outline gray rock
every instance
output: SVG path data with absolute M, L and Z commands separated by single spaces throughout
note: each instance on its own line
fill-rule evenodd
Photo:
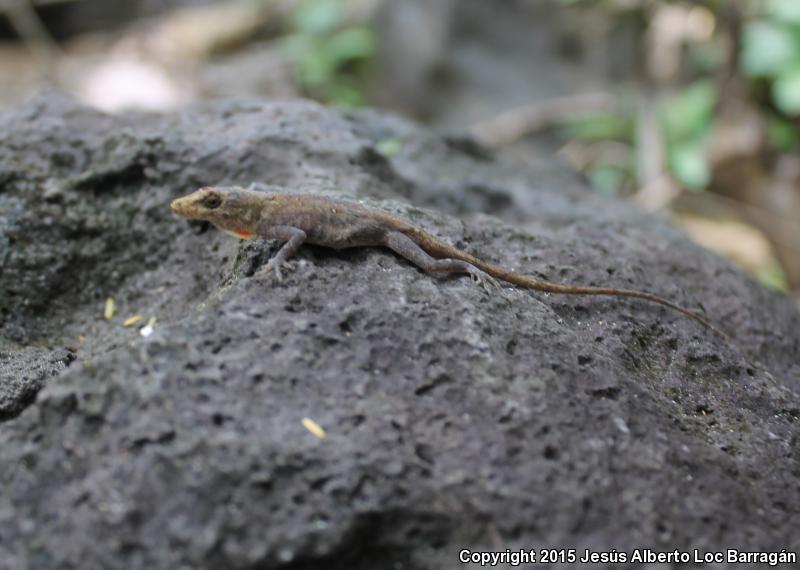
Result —
M 10 419 L 54 371 L 32 405 L 0 426 L 0 567 L 47 569 L 457 568 L 459 550 L 575 549 L 797 549 L 800 317 L 787 299 L 767 291 L 722 260 L 698 248 L 662 221 L 590 192 L 542 156 L 530 165 L 506 163 L 457 140 L 445 140 L 401 120 L 368 111 L 342 114 L 305 102 L 222 101 L 170 116 L 98 114 L 52 94 L 0 117 L 0 337 L 4 346 L 2 390 L 28 383 Z M 432 278 L 387 251 L 302 248 L 297 269 L 280 283 L 256 271 L 276 248 L 271 241 L 238 242 L 200 223 L 188 223 L 171 215 L 168 201 L 201 185 L 253 182 L 359 198 L 413 220 L 438 236 L 481 256 L 554 281 L 643 288 L 696 308 L 735 337 L 732 345 L 668 309 L 632 300 L 550 296 L 508 289 L 506 298 L 488 295 L 465 278 Z M 397 156 L 380 155 L 380 140 L 400 141 Z M 116 299 L 118 314 L 106 322 L 102 307 L 107 296 Z M 310 417 L 328 432 L 321 440 L 302 426 Z M 138 328 L 155 315 L 154 334 L 142 337 Z M 135 328 L 121 325 L 133 313 L 145 317 Z M 77 360 L 66 367 L 65 346 L 76 352 Z
M 74 354 L 65 349 L 50 350 L 38 347 L 25 347 L 20 349 L 0 351 L 0 416 L 0 421 L 13 418 L 31 403 L 48 378 L 56 376 L 70 364 L 75 358 Z

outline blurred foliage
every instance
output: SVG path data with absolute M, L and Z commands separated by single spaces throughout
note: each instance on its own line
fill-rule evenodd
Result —
M 364 101 L 363 93 L 367 75 L 375 56 L 376 46 L 374 31 L 368 27 L 348 21 L 347 0 L 304 0 L 292 15 L 289 34 L 282 39 L 286 53 L 295 66 L 298 83 L 305 95 L 327 103 L 333 103 L 348 107 L 361 106 Z
M 800 116 L 800 2 L 796 0 L 768 0 L 765 4 L 762 14 L 756 19 L 748 23 L 744 31 L 741 59 L 742 69 L 746 75 L 756 80 L 766 81 L 770 88 L 772 101 L 780 113 L 792 117 Z M 778 137 L 774 142 L 796 146 L 796 141 Z
M 718 94 L 715 84 L 710 80 L 699 80 L 668 99 L 661 105 L 660 116 L 667 157 L 668 167 L 675 178 L 686 188 L 692 190 L 703 190 L 711 181 L 711 168 L 706 157 L 705 146 L 711 133 Z
M 750 83 L 753 103 L 761 110 L 768 124 L 768 140 L 773 150 L 783 152 L 800 149 L 800 136 L 792 121 L 800 118 L 800 0 L 764 0 L 757 2 L 741 2 L 739 6 L 745 19 L 742 26 L 741 50 L 738 55 L 739 67 L 735 72 Z M 685 42 L 681 76 L 686 83 L 672 94 L 660 100 L 658 112 L 669 172 L 682 187 L 691 190 L 705 190 L 711 182 L 711 169 L 706 152 L 708 140 L 718 118 L 719 84 L 714 80 L 722 74 L 726 59 L 722 35 L 731 33 L 717 23 L 714 36 L 705 41 Z M 627 115 L 596 115 L 565 125 L 563 132 L 567 138 L 587 141 L 610 140 L 630 145 L 634 154 L 638 151 L 634 111 Z M 628 172 L 618 172 L 624 165 L 600 161 L 588 167 L 588 175 L 602 192 L 618 192 L 632 189 L 631 181 L 636 181 L 635 161 L 629 161 Z M 602 3 L 585 0 L 559 0 L 564 4 L 606 9 L 611 16 L 647 8 L 647 4 L 628 0 L 606 0 Z M 692 4 L 705 7 L 715 14 L 723 4 L 718 0 L 706 0 Z M 759 97 L 759 93 L 767 93 L 769 97 Z
M 564 134 L 570 138 L 577 138 L 585 140 L 631 140 L 635 132 L 635 122 L 632 117 L 609 114 L 599 114 L 572 121 L 565 125 Z
M 711 169 L 706 159 L 704 150 L 712 128 L 717 97 L 717 89 L 711 80 L 699 80 L 662 101 L 658 110 L 668 167 L 673 176 L 687 189 L 702 190 L 710 183 Z M 599 114 L 574 121 L 565 126 L 562 132 L 567 138 L 588 141 L 615 141 L 629 145 L 635 153 L 637 146 L 636 117 L 629 115 Z M 617 193 L 619 189 L 629 187 L 636 178 L 636 161 L 632 159 L 611 164 L 602 160 L 592 165 L 588 175 L 602 192 Z
M 604 163 L 598 163 L 590 169 L 588 175 L 591 182 L 595 189 L 605 194 L 616 194 L 619 188 L 630 184 L 631 180 L 631 169 L 623 165 Z
M 571 142 L 568 146 L 582 145 L 576 164 L 583 169 L 598 191 L 617 194 L 634 194 L 647 184 L 638 178 L 653 156 L 661 155 L 668 175 L 681 190 L 704 191 L 712 185 L 716 165 L 710 162 L 726 144 L 721 137 L 742 135 L 743 129 L 753 129 L 750 143 L 752 155 L 762 158 L 800 150 L 800 0 L 663 0 L 659 2 L 640 0 L 560 0 L 563 4 L 589 10 L 603 10 L 612 25 L 642 22 L 639 39 L 642 69 L 646 71 L 639 85 L 649 85 L 657 119 L 643 112 L 648 102 L 639 107 L 623 104 L 615 114 L 597 113 L 562 125 L 562 134 Z M 787 290 L 787 276 L 777 263 L 757 271 L 758 278 L 768 286 L 781 290 Z M 639 140 L 641 132 L 656 136 L 660 148 L 655 148 L 652 139 Z M 694 24 L 705 24 L 701 34 L 690 28 L 694 16 Z M 667 70 L 655 68 L 658 62 L 665 62 Z M 657 50 L 671 50 L 665 59 Z M 766 140 L 760 139 L 759 129 L 764 129 Z
M 781 266 L 777 263 L 773 263 L 768 266 L 757 271 L 756 276 L 761 283 L 771 289 L 778 291 L 789 291 L 789 286 L 786 275 Z

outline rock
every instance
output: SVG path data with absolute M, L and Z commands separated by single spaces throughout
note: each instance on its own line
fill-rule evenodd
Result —
M 0 395 L 0 421 L 15 417 L 26 407 L 31 403 L 48 378 L 56 376 L 70 364 L 75 358 L 74 354 L 64 349 L 49 350 L 37 347 L 26 347 L 21 349 L 6 351 L 0 351 Z
M 693 245 L 665 222 L 591 192 L 544 157 L 529 165 L 506 162 L 454 139 L 445 140 L 397 118 L 366 111 L 341 114 L 307 102 L 221 101 L 169 116 L 97 114 L 53 93 L 0 117 L 0 300 L 3 388 L 27 381 L 27 394 L 0 426 L 0 567 L 48 569 L 313 568 L 457 568 L 459 550 L 551 549 L 798 549 L 797 437 L 800 431 L 800 318 L 789 300 L 767 291 L 717 257 Z M 238 242 L 202 223 L 188 223 L 171 215 L 169 201 L 202 185 L 255 183 L 367 200 L 479 256 L 555 281 L 646 289 L 705 312 L 735 338 L 730 344 L 677 313 L 635 300 L 551 296 L 508 289 L 505 296 L 489 295 L 465 278 L 430 277 L 385 250 L 302 248 L 297 268 L 280 283 L 256 270 L 276 248 L 273 242 Z M 321 439 L 303 426 L 308 417 L 328 433 Z M 102 306 L 112 296 L 118 311 L 105 321 Z M 155 316 L 154 333 L 144 338 L 138 329 Z M 122 326 L 132 314 L 144 317 L 135 327 Z M 54 371 L 33 404 L 30 395 Z M 65 348 L 78 357 L 66 369 Z

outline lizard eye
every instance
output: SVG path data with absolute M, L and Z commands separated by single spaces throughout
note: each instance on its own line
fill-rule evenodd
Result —
M 202 206 L 208 209 L 216 209 L 222 204 L 222 198 L 217 192 L 211 192 L 202 198 L 201 202 Z

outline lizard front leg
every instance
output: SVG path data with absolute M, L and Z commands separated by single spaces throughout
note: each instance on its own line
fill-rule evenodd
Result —
M 385 246 L 424 270 L 433 273 L 467 273 L 475 282 L 484 286 L 491 285 L 501 289 L 499 283 L 492 277 L 484 271 L 465 261 L 451 258 L 434 258 L 426 252 L 411 238 L 400 232 L 392 231 L 386 233 L 382 241 Z
M 269 239 L 273 239 L 280 240 L 285 242 L 279 250 L 270 260 L 264 269 L 265 272 L 274 271 L 278 281 L 282 281 L 282 274 L 281 269 L 289 264 L 288 259 L 293 256 L 305 240 L 308 235 L 302 230 L 295 227 L 283 225 L 273 225 L 259 224 L 256 233 Z

